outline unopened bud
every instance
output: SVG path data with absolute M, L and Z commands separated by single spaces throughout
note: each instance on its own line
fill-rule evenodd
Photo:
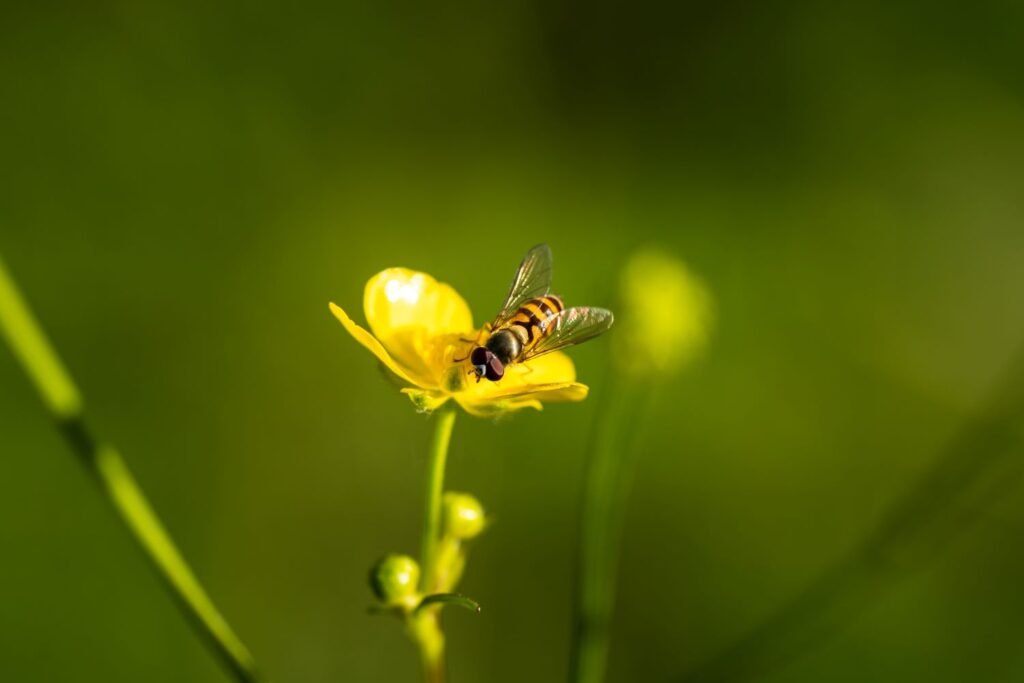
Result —
M 389 554 L 383 558 L 370 570 L 370 584 L 377 597 L 384 603 L 388 605 L 394 605 L 408 602 L 416 596 L 420 572 L 419 564 L 411 557 L 399 554 Z
M 465 493 L 449 492 L 444 495 L 444 528 L 446 533 L 459 540 L 469 540 L 479 535 L 486 525 L 485 513 L 479 501 L 474 497 Z

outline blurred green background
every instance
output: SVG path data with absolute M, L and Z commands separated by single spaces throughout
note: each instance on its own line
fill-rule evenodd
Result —
M 415 413 L 326 310 L 332 299 L 361 319 L 361 287 L 377 270 L 398 264 L 430 272 L 465 294 L 479 323 L 494 315 L 522 253 L 542 240 L 555 250 L 555 287 L 572 303 L 610 304 L 616 273 L 631 249 L 653 242 L 684 258 L 716 297 L 717 327 L 706 356 L 670 382 L 649 418 L 627 522 L 610 673 L 612 681 L 756 680 L 773 681 L 1009 681 L 1024 678 L 1021 408 L 1010 400 L 1003 440 L 961 430 L 981 415 L 999 386 L 1021 384 L 1012 361 L 1024 336 L 1024 73 L 1020 58 L 1024 4 L 987 0 L 977 3 L 633 3 L 409 4 L 11 3 L 0 18 L 0 250 L 83 390 L 93 423 L 120 448 L 210 592 L 266 670 L 279 682 L 415 681 L 416 654 L 394 621 L 367 616 L 366 568 L 385 551 L 417 551 L 428 420 Z M 0 350 L 0 681 L 226 681 L 60 439 L 9 352 Z M 486 606 L 483 615 L 447 614 L 452 681 L 562 681 L 568 668 L 571 571 L 585 442 L 597 400 L 494 423 L 461 416 L 453 438 L 448 484 L 478 494 L 497 522 L 474 548 L 462 589 Z M 601 395 L 610 345 L 603 339 L 573 351 L 581 377 Z

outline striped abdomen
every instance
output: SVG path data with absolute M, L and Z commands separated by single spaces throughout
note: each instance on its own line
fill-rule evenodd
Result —
M 486 346 L 506 364 L 515 361 L 552 330 L 549 324 L 565 307 L 558 295 L 547 295 L 528 300 L 498 329 L 493 331 Z

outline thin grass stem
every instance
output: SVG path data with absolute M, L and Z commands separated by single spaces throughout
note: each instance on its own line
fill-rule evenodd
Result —
M 243 683 L 257 683 L 264 680 L 259 674 L 250 653 L 215 606 L 176 547 L 122 458 L 114 447 L 93 436 L 84 420 L 82 397 L 0 259 L 0 331 L 37 390 L 70 446 L 97 481 L 106 497 L 192 624 L 232 675 Z
M 610 629 L 614 608 L 620 551 L 627 504 L 631 488 L 638 439 L 644 416 L 652 403 L 652 390 L 613 373 L 601 397 L 585 465 L 575 577 L 574 618 L 570 658 L 570 681 L 574 683 L 601 683 L 606 677 L 610 646 Z

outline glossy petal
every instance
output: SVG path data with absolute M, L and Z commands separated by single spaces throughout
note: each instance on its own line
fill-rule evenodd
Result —
M 528 385 L 513 387 L 490 393 L 483 397 L 467 392 L 455 394 L 454 398 L 466 412 L 482 418 L 527 408 L 542 410 L 544 402 L 573 402 L 585 399 L 589 391 L 588 386 L 578 383 L 555 383 L 540 385 Z
M 413 373 L 435 387 L 439 381 L 439 367 L 436 363 L 436 340 L 440 337 L 454 335 L 469 338 L 475 336 L 471 313 L 464 299 L 449 285 L 440 283 L 427 274 L 403 268 L 390 268 L 379 273 L 368 281 L 364 294 L 364 311 L 372 332 L 394 358 Z
M 455 395 L 455 400 L 468 414 L 478 417 L 494 417 L 524 408 L 531 407 L 537 410 L 542 410 L 543 406 L 539 401 L 533 400 L 516 401 L 506 400 L 472 401 L 466 395 Z
M 510 367 L 506 376 L 499 384 L 511 383 L 516 384 L 521 379 L 523 384 L 541 384 L 574 382 L 576 378 L 575 366 L 571 358 L 566 354 L 557 350 L 521 364 L 515 364 Z
M 589 392 L 589 386 L 579 383 L 551 383 L 553 384 L 533 385 L 512 389 L 496 393 L 493 398 L 500 400 L 506 398 L 514 401 L 531 400 L 535 399 L 547 402 L 569 402 L 585 400 Z
M 485 404 L 500 404 L 506 409 L 517 409 L 521 407 L 534 407 L 539 409 L 535 402 L 571 402 L 585 399 L 589 391 L 588 386 L 578 383 L 552 383 L 537 385 L 525 385 L 500 389 L 483 395 L 466 392 L 454 395 L 458 402 L 469 410 L 469 406 L 478 407 Z
M 354 323 L 344 310 L 334 303 L 330 303 L 330 310 L 352 336 L 379 359 L 389 370 L 402 380 L 412 385 L 422 386 L 420 382 L 413 378 L 408 371 L 396 362 L 380 342 L 366 330 Z

